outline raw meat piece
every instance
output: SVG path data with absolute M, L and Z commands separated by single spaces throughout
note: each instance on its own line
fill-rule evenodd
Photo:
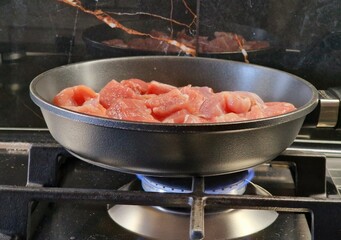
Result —
M 99 93 L 100 97 L 100 102 L 105 108 L 109 108 L 114 101 L 115 99 L 124 98 L 138 98 L 138 97 L 134 91 L 130 88 L 121 84 L 115 80 L 111 80 L 108 84 L 105 85 Z
M 265 103 L 264 116 L 266 117 L 270 117 L 279 115 L 293 111 L 296 109 L 292 104 L 284 102 L 267 102 Z
M 136 94 L 145 94 L 148 90 L 148 86 L 149 84 L 139 79 L 127 79 L 129 80 L 124 80 L 119 83 L 127 87 L 132 89 Z
M 185 94 L 182 94 L 179 89 L 175 88 L 174 89 L 166 93 L 158 95 L 149 99 L 145 102 L 147 107 L 152 109 L 153 115 L 160 119 L 161 119 L 165 118 L 171 114 L 184 108 L 184 107 L 188 102 L 189 97 Z
M 81 85 L 64 89 L 54 98 L 53 102 L 57 105 L 75 111 L 98 116 L 124 120 L 148 122 L 179 123 L 198 123 L 229 122 L 249 120 L 275 116 L 293 111 L 296 109 L 292 104 L 284 102 L 269 102 L 265 103 L 257 94 L 243 91 L 226 91 L 214 93 L 212 89 L 208 87 L 194 87 L 190 85 L 177 88 L 171 85 L 153 81 L 148 83 L 138 79 L 133 78 L 118 82 L 114 80 L 110 81 L 98 94 L 86 86 Z
M 176 112 L 172 114 L 166 118 L 161 122 L 166 123 L 206 123 L 209 122 L 205 119 L 198 116 L 194 115 L 190 113 L 185 109 L 183 109 L 181 110 Z
M 212 119 L 212 122 L 232 122 L 239 121 L 248 120 L 247 118 L 242 116 L 235 113 L 231 113 L 233 112 L 225 114 L 224 114 L 216 117 Z
M 80 112 L 86 114 L 98 116 L 103 117 L 107 117 L 106 113 L 106 109 L 99 103 L 99 101 L 98 97 L 94 98 L 93 98 L 86 101 L 81 105 L 79 106 L 65 106 L 65 108 L 78 112 Z
M 65 88 L 54 97 L 53 102 L 55 105 L 62 106 L 79 106 L 83 104 L 86 101 L 92 98 L 96 98 L 97 97 L 97 93 L 90 88 L 86 86 L 82 85 L 78 85 L 73 87 Z
M 197 115 L 200 111 L 200 108 L 204 101 L 209 97 L 213 95 L 213 90 L 207 87 L 191 87 L 191 85 L 180 88 L 180 92 L 188 96 L 188 103 L 185 107 L 189 112 L 189 113 Z
M 229 112 L 238 113 L 236 114 L 248 112 L 250 109 L 252 105 L 252 102 L 250 98 L 244 95 L 239 94 L 234 92 L 225 92 L 227 91 L 219 93 L 217 94 L 222 94 L 225 100 L 225 111 L 229 113 Z
M 99 95 L 90 88 L 83 85 L 67 88 L 63 90 L 58 94 L 57 94 L 53 100 L 54 104 L 74 111 L 92 115 L 104 117 L 106 116 L 106 110 L 99 102 Z
M 253 105 L 249 111 L 245 113 L 241 114 L 238 115 L 240 116 L 247 120 L 247 119 L 250 120 L 256 119 L 263 118 L 265 117 L 264 112 L 264 107 L 262 106 L 257 105 Z
M 111 104 L 111 105 L 107 110 L 107 116 L 116 119 L 129 120 L 134 121 L 153 122 L 157 122 L 157 121 L 151 114 L 151 109 L 147 108 L 143 100 L 134 99 L 122 98 L 118 98 L 120 99 L 115 99 Z
M 148 94 L 157 94 L 157 95 L 161 94 L 166 93 L 176 88 L 177 87 L 175 87 L 171 85 L 162 83 L 155 81 L 151 81 L 148 85 L 147 95 Z
M 243 97 L 249 98 L 251 102 L 252 107 L 253 105 L 264 106 L 264 101 L 256 94 L 251 92 L 241 91 L 234 91 L 233 93 L 237 94 Z
M 213 95 L 214 93 L 212 88 L 208 87 L 204 86 L 206 87 L 199 87 L 188 85 L 192 88 L 191 89 L 198 91 L 199 93 L 205 97 L 209 97 Z
M 215 94 L 205 100 L 200 107 L 199 114 L 199 116 L 204 118 L 207 119 L 213 119 L 218 116 L 220 116 L 226 113 L 225 111 L 226 107 L 225 99 L 223 94 Z

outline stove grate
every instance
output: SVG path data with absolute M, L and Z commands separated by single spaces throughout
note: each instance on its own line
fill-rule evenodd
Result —
M 296 186 L 296 196 L 264 196 L 248 195 L 244 196 L 232 195 L 206 194 L 204 190 L 204 179 L 200 177 L 193 177 L 193 193 L 158 193 L 138 191 L 112 190 L 57 187 L 58 171 L 61 161 L 59 156 L 67 154 L 65 150 L 57 144 L 32 144 L 29 153 L 29 161 L 27 186 L 20 186 L 0 185 L 0 233 L 4 235 L 26 238 L 30 235 L 27 228 L 32 224 L 31 219 L 38 202 L 77 202 L 82 201 L 100 203 L 135 205 L 191 208 L 190 235 L 193 239 L 198 239 L 204 236 L 204 225 L 202 221 L 205 207 L 225 207 L 237 209 L 254 209 L 273 210 L 280 212 L 302 213 L 307 215 L 310 220 L 311 233 L 314 239 L 325 239 L 325 235 L 336 239 L 341 237 L 339 229 L 339 222 L 337 218 L 341 216 L 341 200 L 326 198 L 325 173 L 326 160 L 323 156 L 311 155 L 284 155 L 277 158 L 274 162 L 288 161 L 292 162 L 293 174 Z

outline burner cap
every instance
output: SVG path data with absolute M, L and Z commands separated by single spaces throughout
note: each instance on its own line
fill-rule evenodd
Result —
M 230 174 L 215 176 L 205 177 L 205 193 L 210 194 L 241 194 L 245 192 L 245 187 L 254 176 L 254 172 L 252 169 L 244 171 Z M 186 177 L 180 178 L 158 177 L 138 175 L 138 177 L 141 181 L 143 189 L 148 192 L 160 192 L 183 193 L 188 193 L 192 192 L 192 178 Z

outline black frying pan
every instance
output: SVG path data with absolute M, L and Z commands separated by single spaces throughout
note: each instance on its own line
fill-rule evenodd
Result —
M 280 71 L 264 67 L 232 61 L 204 58 L 153 56 L 155 57 L 135 57 L 100 60 L 68 65 L 50 70 L 36 77 L 30 85 L 30 92 L 32 100 L 40 107 L 48 127 L 53 137 L 70 152 L 80 158 L 91 163 L 120 171 L 150 175 L 187 176 L 198 175 L 202 176 L 228 173 L 246 169 L 273 159 L 289 146 L 295 139 L 303 123 L 305 116 L 313 110 L 317 104 L 318 96 L 316 89 L 309 83 L 293 75 Z M 64 88 L 80 84 L 85 84 L 98 91 L 109 81 L 114 78 L 118 80 L 133 78 L 140 78 L 146 81 L 157 80 L 165 83 L 181 86 L 189 84 L 201 86 L 209 86 L 217 91 L 228 90 L 251 91 L 257 93 L 266 101 L 285 101 L 293 103 L 298 109 L 293 112 L 284 115 L 268 118 L 241 122 L 206 124 L 158 124 L 124 121 L 103 118 L 81 114 L 54 106 L 51 102 L 54 96 Z
M 170 52 L 152 51 L 128 48 L 124 48 L 112 46 L 103 43 L 104 40 L 117 39 L 121 39 L 125 41 L 128 41 L 133 38 L 140 37 L 138 36 L 130 35 L 119 29 L 113 29 L 104 23 L 87 28 L 82 34 L 82 38 L 85 42 L 86 48 L 89 54 L 97 58 L 123 57 L 128 56 L 172 55 L 184 55 L 184 53 L 174 52 Z M 246 26 L 230 23 L 232 24 L 224 24 L 229 26 L 218 31 L 230 31 L 241 35 L 248 40 L 253 40 L 268 41 L 271 47 L 267 48 L 247 51 L 249 60 L 254 63 L 267 60 L 267 58 L 271 57 L 279 51 L 278 41 L 269 33 L 262 29 Z M 165 26 L 161 25 L 156 21 L 132 21 L 128 22 L 124 22 L 124 25 L 143 32 L 149 32 L 151 28 L 165 32 Z M 199 53 L 200 57 L 218 58 L 232 60 L 244 61 L 244 57 L 240 51 L 234 52 L 221 52 Z M 214 33 L 211 28 L 205 27 L 203 26 L 200 31 L 199 35 L 212 37 Z M 183 28 L 175 27 L 174 32 L 180 31 Z

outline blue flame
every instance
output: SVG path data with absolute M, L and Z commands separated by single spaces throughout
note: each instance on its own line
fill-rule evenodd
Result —
M 242 194 L 245 190 L 245 186 L 250 182 L 251 182 L 255 175 L 255 173 L 254 169 L 249 169 L 246 174 L 243 178 L 234 182 L 229 183 L 228 179 L 227 178 L 227 182 L 218 182 L 218 184 L 212 189 L 205 189 L 205 193 L 210 194 Z M 142 186 L 145 191 L 154 192 L 162 192 L 185 193 L 190 193 L 191 191 L 190 189 L 186 190 L 186 188 L 184 189 L 179 189 L 179 185 L 176 187 L 169 186 L 154 182 L 154 181 L 143 175 L 138 174 L 137 177 L 141 182 Z M 174 179 L 175 181 L 179 179 Z
M 244 181 L 244 185 L 241 186 L 243 187 L 249 183 L 250 182 L 251 182 L 255 175 L 255 173 L 254 169 L 249 169 L 248 171 L 248 175 L 246 179 Z

